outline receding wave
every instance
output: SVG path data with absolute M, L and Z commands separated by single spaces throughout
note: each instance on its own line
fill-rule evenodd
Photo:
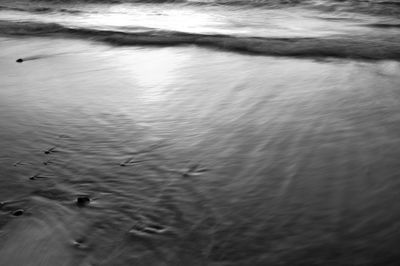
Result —
M 84 28 L 71 28 L 52 23 L 17 22 L 11 23 L 8 21 L 0 21 L 0 34 L 4 36 L 40 36 L 77 38 L 103 42 L 117 46 L 141 45 L 162 46 L 197 45 L 197 46 L 258 55 L 299 57 L 312 58 L 325 58 L 330 57 L 369 60 L 381 60 L 385 59 L 400 60 L 400 43 L 398 39 L 393 37 L 389 38 L 372 39 L 361 36 L 338 36 L 327 38 L 278 38 L 244 37 L 228 35 L 221 35 L 201 34 L 158 30 L 141 28 L 134 32 L 115 31 Z
M 6 10 L 21 11 L 25 11 L 27 10 L 22 8 L 10 6 L 4 6 L 0 5 L 0 10 Z
M 375 23 L 373 24 L 369 24 L 365 26 L 367 26 L 377 28 L 400 28 L 400 24 L 396 24 L 384 23 Z
M 82 13 L 82 11 L 74 9 L 61 8 L 53 7 L 36 7 L 34 8 L 30 7 L 26 7 L 24 8 L 20 6 L 21 7 L 7 6 L 0 6 L 0 10 L 6 10 L 17 11 L 35 13 L 53 13 L 51 12 L 64 13 L 75 14 Z

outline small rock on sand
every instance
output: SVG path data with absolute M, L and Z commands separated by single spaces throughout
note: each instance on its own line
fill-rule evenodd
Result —
M 75 240 L 74 239 L 73 243 L 72 243 L 74 247 L 81 249 L 87 249 L 88 247 L 87 243 L 86 245 L 86 240 L 83 238 L 79 238 Z
M 24 214 L 24 210 L 22 209 L 18 209 L 12 212 L 13 217 L 14 216 L 20 216 Z
M 87 196 L 78 196 L 76 200 L 76 205 L 80 207 L 83 207 L 89 204 L 90 202 L 90 198 Z

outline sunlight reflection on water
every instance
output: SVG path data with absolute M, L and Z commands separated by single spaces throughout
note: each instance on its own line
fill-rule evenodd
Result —
M 170 31 L 177 31 L 207 34 L 225 34 L 257 37 L 318 37 L 339 34 L 362 34 L 372 32 L 364 24 L 377 22 L 376 18 L 365 15 L 358 15 L 357 20 L 349 19 L 349 14 L 333 14 L 327 15 L 314 10 L 308 10 L 300 8 L 282 9 L 254 9 L 250 8 L 238 9 L 226 9 L 215 6 L 207 7 L 196 7 L 169 5 L 134 5 L 125 4 L 116 6 L 82 5 L 83 13 L 73 14 L 64 13 L 60 14 L 56 12 L 46 14 L 28 13 L 17 11 L 1 11 L 3 19 L 12 20 L 21 20 L 21 14 L 25 20 L 59 23 L 71 27 L 89 27 L 97 29 L 112 30 L 131 32 L 144 31 L 151 29 Z

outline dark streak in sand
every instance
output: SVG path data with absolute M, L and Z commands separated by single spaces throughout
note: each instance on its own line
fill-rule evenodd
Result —
M 189 176 L 198 174 L 208 171 L 208 169 L 202 168 L 198 168 L 201 166 L 198 164 L 194 164 L 189 167 L 187 171 L 182 174 L 183 177 L 189 177 Z
M 135 224 L 134 224 L 132 228 L 129 232 L 129 233 L 142 235 L 143 233 L 146 234 L 154 235 L 155 234 L 162 234 L 166 232 L 167 230 L 168 229 L 160 225 L 154 224 L 147 224 L 140 221 L 139 221 Z
M 49 149 L 44 151 L 45 154 L 49 154 L 57 151 L 55 149 L 57 148 L 55 146 L 50 148 Z
M 28 179 L 33 180 L 45 178 L 51 178 L 51 176 L 44 175 L 40 174 L 36 174 L 32 176 Z
M 12 165 L 16 167 L 22 165 L 28 165 L 33 163 L 27 162 L 19 161 L 15 163 Z
M 120 162 L 120 166 L 129 166 L 133 165 L 137 163 L 148 161 L 149 160 L 135 160 L 135 158 L 131 158 L 129 159 L 128 159 L 125 161 L 121 163 Z

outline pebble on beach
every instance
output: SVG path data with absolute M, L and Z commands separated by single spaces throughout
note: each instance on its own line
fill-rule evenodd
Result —
M 76 205 L 80 207 L 83 207 L 89 204 L 90 202 L 90 198 L 87 196 L 78 196 L 76 200 Z
M 75 240 L 72 243 L 73 246 L 79 249 L 86 249 L 88 248 L 88 244 L 86 243 L 86 239 L 84 238 L 79 238 Z
M 56 151 L 56 149 L 55 151 L 56 147 L 53 147 L 49 148 L 50 149 L 44 151 L 45 154 L 50 154 Z
M 22 209 L 18 209 L 12 212 L 13 217 L 14 216 L 20 216 L 24 214 L 24 210 Z

